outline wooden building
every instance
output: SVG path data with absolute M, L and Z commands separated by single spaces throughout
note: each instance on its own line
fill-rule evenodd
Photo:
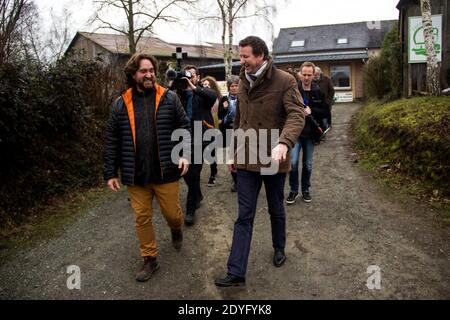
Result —
M 128 39 L 125 35 L 115 34 L 81 32 L 77 32 L 67 49 L 65 54 L 71 54 L 80 59 L 95 59 L 103 61 L 107 63 L 117 63 L 123 66 L 130 57 L 129 51 Z M 137 51 L 147 53 L 153 55 L 161 62 L 166 62 L 173 59 L 171 54 L 176 52 L 176 47 L 182 47 L 183 52 L 189 53 L 187 59 L 183 60 L 183 65 L 192 64 L 199 66 L 210 64 L 223 62 L 223 47 L 221 44 L 206 42 L 201 45 L 197 45 L 170 43 L 164 41 L 156 37 L 142 37 L 137 46 Z M 236 46 L 235 50 L 237 59 L 238 50 Z

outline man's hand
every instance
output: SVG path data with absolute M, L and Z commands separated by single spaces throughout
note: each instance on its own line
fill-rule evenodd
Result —
M 109 180 L 108 179 L 107 185 L 110 189 L 116 192 L 118 192 L 120 189 L 120 183 L 118 178 L 113 178 Z
M 189 167 L 189 163 L 187 159 L 181 158 L 179 160 L 179 164 L 178 168 L 183 170 L 182 171 L 181 176 L 184 176 L 188 171 Z
M 308 105 L 305 109 L 305 112 L 307 116 L 311 115 L 312 112 L 309 106 Z
M 280 142 L 272 151 L 272 158 L 275 162 L 280 163 L 285 161 L 286 159 L 288 148 L 285 144 L 281 144 Z
M 223 104 L 223 108 L 226 109 L 227 109 L 229 105 L 228 101 L 224 101 Z
M 236 165 L 235 165 L 233 160 L 227 160 L 227 165 L 230 172 L 237 172 L 237 170 Z
M 181 78 L 186 80 L 188 85 L 188 89 L 193 90 L 197 87 L 192 83 L 190 79 L 186 77 Z

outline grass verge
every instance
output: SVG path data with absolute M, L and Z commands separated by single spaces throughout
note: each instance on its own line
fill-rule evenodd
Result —
M 105 187 L 98 187 L 85 190 L 76 190 L 62 196 L 53 198 L 44 205 L 34 208 L 26 218 L 14 224 L 4 225 L 0 226 L 0 252 L 1 260 L 6 260 L 5 258 L 18 250 L 24 250 L 42 241 L 54 238 L 62 235 L 64 231 L 92 208 L 104 203 L 116 195 Z
M 434 210 L 438 211 L 440 216 L 446 224 L 450 224 L 450 97 L 418 97 L 420 98 L 403 99 L 388 103 L 372 102 L 360 110 L 352 120 L 352 131 L 360 165 L 366 170 L 370 172 L 383 184 L 398 192 L 412 196 L 422 203 L 426 203 Z

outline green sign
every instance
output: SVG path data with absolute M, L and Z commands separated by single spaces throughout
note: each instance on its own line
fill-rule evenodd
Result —
M 408 63 L 426 63 L 426 52 L 423 29 L 422 19 L 421 15 L 416 17 L 409 17 L 408 30 Z M 430 18 L 432 18 L 433 35 L 435 43 L 435 49 L 438 62 L 442 60 L 442 15 L 434 15 Z

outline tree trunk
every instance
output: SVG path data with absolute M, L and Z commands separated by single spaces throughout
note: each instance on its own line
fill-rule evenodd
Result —
M 227 60 L 227 51 L 229 51 L 225 48 L 227 48 L 226 39 L 227 25 L 225 20 L 223 17 L 222 22 L 223 22 L 222 39 L 222 44 L 224 49 L 224 58 L 225 74 L 227 78 L 228 69 Z
M 421 0 L 422 24 L 423 24 L 424 36 L 427 59 L 427 66 L 426 77 L 428 92 L 430 95 L 437 96 L 441 95 L 440 80 L 440 67 L 438 63 L 435 48 L 435 40 L 433 36 L 433 30 L 431 16 L 431 9 L 430 0 Z
M 233 55 L 233 41 L 234 35 L 233 22 L 234 24 L 233 17 L 233 11 L 231 7 L 228 12 L 229 17 L 228 20 L 228 45 L 226 48 L 225 54 L 226 64 L 226 77 L 227 81 L 231 77 L 232 73 Z
M 128 27 L 128 32 L 129 50 L 131 55 L 132 55 L 137 52 L 136 51 L 135 33 L 134 22 L 134 21 L 133 0 L 128 0 Z

